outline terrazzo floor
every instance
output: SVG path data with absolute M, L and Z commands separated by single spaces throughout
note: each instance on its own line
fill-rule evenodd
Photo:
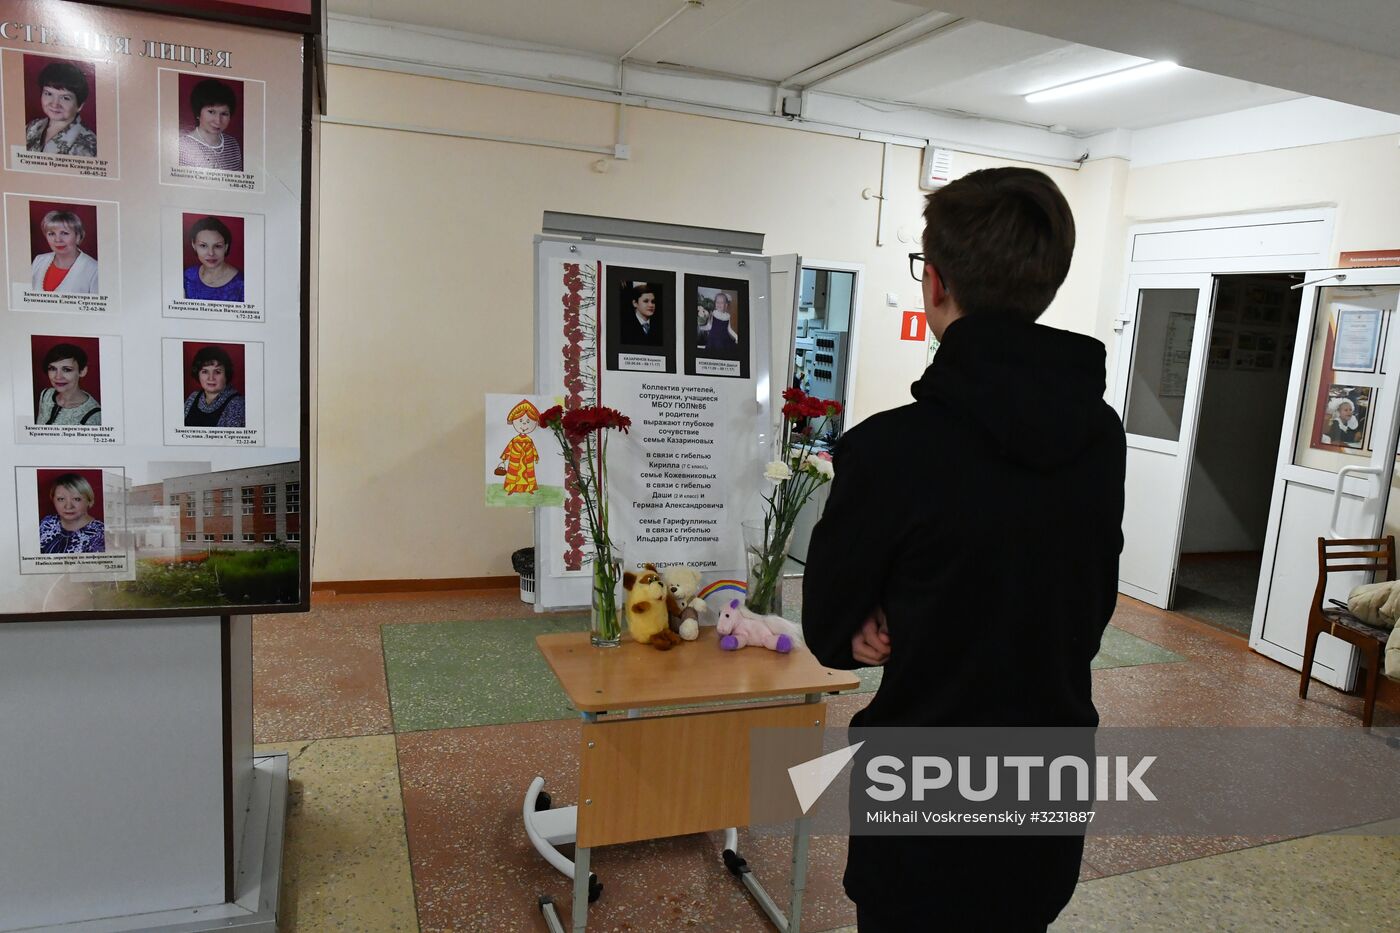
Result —
M 1262 561 L 1261 553 L 1238 553 L 1208 554 L 1182 554 L 1179 562 L 1174 607 L 1175 612 L 1248 637 L 1252 625 L 1254 605 Z
M 288 752 L 291 785 L 280 930 L 291 931 L 531 931 L 545 930 L 534 903 L 541 892 L 555 896 L 567 924 L 568 884 L 530 849 L 520 824 L 524 789 L 536 774 L 543 775 L 559 803 L 570 803 L 577 774 L 577 720 L 532 648 L 535 633 L 581 628 L 577 614 L 531 615 L 514 590 L 319 599 L 310 614 L 256 617 L 254 624 L 254 728 L 259 750 Z M 1087 841 L 1080 888 L 1054 930 L 1278 929 L 1359 930 L 1391 928 L 1400 908 L 1393 867 L 1400 862 L 1400 827 L 1380 832 L 1296 839 L 1092 837 Z M 1249 652 L 1240 640 L 1207 625 L 1123 598 L 1094 665 L 1095 698 L 1106 725 L 1356 725 L 1360 700 L 1316 683 L 1307 702 L 1297 699 L 1297 674 Z M 606 892 L 590 912 L 589 930 L 641 933 L 684 930 L 742 933 L 772 929 L 720 864 L 717 833 L 600 849 L 593 863 Z M 840 891 L 844 838 L 813 839 L 804 931 L 851 930 L 855 911 Z M 771 891 L 786 887 L 790 842 L 781 836 L 744 832 L 740 848 Z M 859 692 L 830 699 L 828 724 L 841 727 L 867 700 Z M 1395 711 L 1377 709 L 1377 726 L 1400 725 Z M 789 582 L 787 612 L 800 612 L 796 587 Z M 864 675 L 861 692 L 878 686 L 878 670 Z

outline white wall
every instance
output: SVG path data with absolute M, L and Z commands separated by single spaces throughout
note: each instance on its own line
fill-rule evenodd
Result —
M 896 292 L 902 308 L 919 307 L 918 285 L 909 277 L 907 253 L 918 249 L 923 197 L 917 186 L 920 150 L 893 146 L 884 246 L 876 246 L 878 200 L 861 198 L 862 188 L 880 188 L 884 144 L 634 107 L 626 117 L 632 158 L 595 173 L 596 154 L 326 123 L 322 130 L 319 349 L 317 580 L 452 578 L 510 574 L 509 553 L 533 540 L 528 510 L 484 509 L 481 443 L 484 393 L 526 391 L 532 386 L 532 239 L 545 209 L 765 232 L 767 251 L 864 264 L 853 417 L 905 403 L 925 363 L 925 344 L 898 340 L 900 314 L 885 304 L 885 292 Z M 332 67 L 329 73 L 331 116 L 610 146 L 616 129 L 616 106 L 549 95 L 346 67 Z M 1096 258 L 1079 260 L 1050 315 L 1056 325 L 1092 329 L 1101 275 Z M 1073 170 L 1048 169 L 1077 209 L 1084 192 Z M 1005 162 L 958 154 L 957 173 Z M 1084 226 L 1102 225 L 1107 213 L 1096 206 Z
M 1134 168 L 1100 168 L 1089 162 L 1080 180 L 1087 183 L 1096 171 L 1109 187 L 1097 193 L 1112 205 L 1102 272 L 1101 300 L 1093 332 L 1116 350 L 1111 324 L 1123 301 L 1124 247 L 1128 225 L 1142 222 L 1321 206 L 1337 207 L 1330 265 L 1336 263 L 1339 251 L 1393 248 L 1400 233 L 1400 157 L 1394 135 L 1298 148 Z M 1185 552 L 1260 549 L 1279 444 L 1287 379 L 1286 373 L 1261 374 L 1212 371 L 1208 372 L 1183 539 Z

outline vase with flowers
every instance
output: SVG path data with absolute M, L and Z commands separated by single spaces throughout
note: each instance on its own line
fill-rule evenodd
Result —
M 560 444 L 565 461 L 565 487 L 581 500 L 592 547 L 592 592 L 590 618 L 591 643 L 598 647 L 616 647 L 621 641 L 621 623 L 617 601 L 617 587 L 622 575 L 622 563 L 609 536 L 607 482 L 607 440 L 609 431 L 617 430 L 627 434 L 631 419 L 615 409 L 602 406 L 585 406 L 566 411 L 559 405 L 540 414 L 540 423 L 553 433 Z
M 747 569 L 746 605 L 754 612 L 780 615 L 782 607 L 782 573 L 799 513 L 813 494 L 835 476 L 831 455 L 816 450 L 817 441 L 833 420 L 842 414 L 840 402 L 808 395 L 796 387 L 784 391 L 783 422 L 779 445 L 780 457 L 765 465 L 764 476 L 772 487 L 764 498 L 765 507 L 762 521 L 743 522 Z

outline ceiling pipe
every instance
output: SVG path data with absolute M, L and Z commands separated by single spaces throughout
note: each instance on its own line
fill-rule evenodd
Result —
M 968 21 L 940 12 L 933 12 L 917 18 L 782 80 L 779 85 L 807 91 L 842 75 L 939 34 L 959 28 Z
M 613 157 L 623 161 L 630 157 L 630 150 L 626 143 L 625 67 L 627 60 L 637 52 L 642 46 L 664 30 L 673 22 L 686 13 L 703 7 L 703 0 L 685 0 L 683 5 L 620 56 L 617 67 L 618 115 Z

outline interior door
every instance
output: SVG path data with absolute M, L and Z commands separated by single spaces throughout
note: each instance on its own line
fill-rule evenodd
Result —
M 1400 338 L 1395 337 L 1394 314 L 1400 294 L 1400 269 L 1315 270 L 1306 275 L 1290 378 L 1288 404 L 1273 489 L 1268 530 L 1250 641 L 1256 651 L 1301 670 L 1307 615 L 1318 577 L 1317 537 L 1362 538 L 1393 532 L 1400 519 L 1395 488 L 1395 459 L 1400 408 Z M 1358 660 L 1352 646 L 1323 633 L 1314 658 L 1314 677 L 1341 689 L 1352 688 Z M 1333 575 L 1326 596 L 1344 600 L 1353 586 L 1369 581 L 1359 573 Z
M 784 254 L 770 257 L 770 296 L 772 339 L 770 346 L 770 383 L 768 387 L 771 411 L 774 417 L 773 428 L 775 432 L 781 422 L 782 392 L 791 384 L 793 368 L 793 344 L 800 288 L 801 258 L 799 254 Z
M 1209 338 L 1214 277 L 1204 274 L 1134 276 L 1130 279 L 1124 312 L 1115 325 L 1120 335 L 1116 357 L 1114 403 L 1125 425 L 1127 449 L 1123 553 L 1120 560 L 1119 591 L 1162 608 L 1170 608 L 1178 559 L 1188 479 L 1192 461 Z

